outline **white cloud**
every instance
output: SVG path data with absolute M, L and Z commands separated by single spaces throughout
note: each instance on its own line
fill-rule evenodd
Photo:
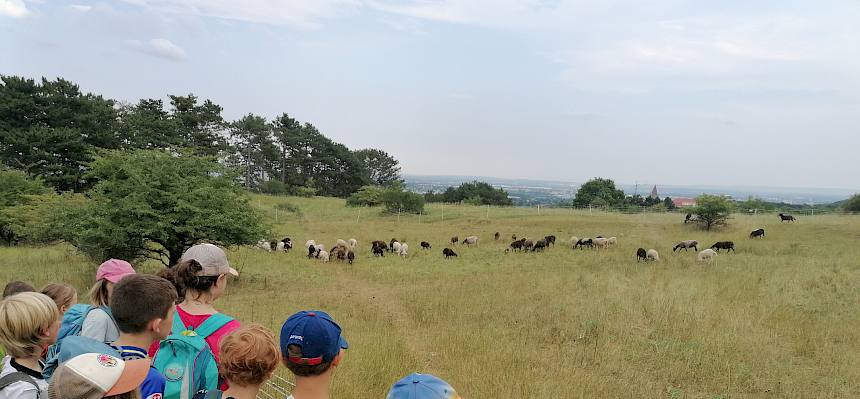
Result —
M 6 16 L 14 18 L 21 18 L 25 17 L 30 14 L 30 12 L 22 0 L 0 0 L 0 16 Z
M 69 6 L 71 7 L 71 8 L 78 11 L 83 12 L 87 12 L 91 10 L 92 8 L 92 6 L 86 5 L 74 4 Z
M 248 22 L 287 26 L 299 29 L 318 29 L 321 25 L 321 20 L 349 12 L 354 7 L 360 5 L 360 0 L 292 0 L 288 1 L 272 0 L 246 0 L 239 2 L 228 0 L 126 0 L 127 2 L 145 7 L 158 12 L 189 14 Z
M 162 38 L 156 38 L 145 42 L 138 40 L 130 40 L 126 42 L 129 47 L 135 50 L 145 54 L 157 57 L 174 61 L 182 61 L 186 59 L 186 52 L 180 47 L 170 41 L 170 40 Z

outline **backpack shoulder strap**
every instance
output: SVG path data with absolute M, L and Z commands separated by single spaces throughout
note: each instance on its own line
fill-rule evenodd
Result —
M 171 334 L 179 334 L 188 329 L 184 324 L 182 320 L 178 311 L 175 311 L 173 321 Z
M 212 315 L 208 318 L 199 326 L 194 330 L 197 334 L 205 339 L 212 334 L 217 331 L 225 325 L 234 320 L 234 319 L 228 316 L 221 313 L 217 313 Z
M 0 379 L 0 391 L 13 384 L 17 382 L 25 382 L 31 384 L 36 388 L 37 392 L 37 397 L 39 397 L 41 390 L 38 385 L 33 378 L 26 374 L 22 372 L 16 372 L 18 371 L 7 374 Z

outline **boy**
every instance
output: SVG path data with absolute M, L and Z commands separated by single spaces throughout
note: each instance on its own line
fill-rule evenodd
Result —
M 341 334 L 341 328 L 327 313 L 320 311 L 300 311 L 287 319 L 282 327 L 280 339 L 281 350 L 284 364 L 295 376 L 296 386 L 292 393 L 287 399 L 328 399 L 330 387 L 335 368 L 340 364 L 344 354 L 343 350 L 348 348 L 348 344 Z
M 7 283 L 4 289 L 3 294 L 3 298 L 5 298 L 18 293 L 25 292 L 36 292 L 35 288 L 30 284 L 26 282 L 20 281 L 12 281 Z
M 219 370 L 230 387 L 225 391 L 214 390 L 206 392 L 199 392 L 193 397 L 197 399 L 222 398 L 245 399 L 256 399 L 262 386 L 271 377 L 282 359 L 274 335 L 261 325 L 252 323 L 235 330 L 224 337 L 220 344 Z
M 403 378 L 395 383 L 387 394 L 386 399 L 460 399 L 460 397 L 451 385 L 434 375 L 414 373 Z
M 160 277 L 151 275 L 134 274 L 125 277 L 114 286 L 110 301 L 110 307 L 120 332 L 119 338 L 112 345 L 119 353 L 124 360 L 146 359 L 148 346 L 165 338 L 170 334 L 175 310 L 176 291 L 170 282 Z M 141 399 L 160 399 L 164 396 L 165 378 L 156 368 L 150 368 L 148 374 L 141 387 Z
M 32 292 L 22 292 L 3 299 L 0 303 L 0 344 L 7 354 L 2 361 L 2 371 L 0 371 L 0 399 L 33 399 L 46 397 L 48 385 L 41 375 L 42 369 L 41 355 L 45 349 L 56 341 L 60 324 L 60 314 L 53 300 L 44 294 Z

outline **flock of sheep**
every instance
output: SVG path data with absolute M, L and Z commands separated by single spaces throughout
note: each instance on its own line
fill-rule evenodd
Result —
M 305 243 L 308 258 L 318 259 L 323 262 L 328 262 L 332 259 L 339 261 L 347 261 L 351 265 L 355 260 L 355 250 L 358 243 L 354 237 L 348 240 L 338 239 L 330 252 L 325 250 L 325 246 L 317 243 L 313 240 L 309 240 Z M 699 252 L 699 240 L 686 240 L 678 243 L 673 247 L 673 252 L 692 249 L 698 252 L 697 261 L 706 262 L 712 260 L 721 249 L 727 252 L 735 252 L 734 241 L 720 241 Z M 542 251 L 556 243 L 556 236 L 548 235 L 541 239 L 535 240 L 513 236 L 509 248 L 505 249 L 506 253 L 511 252 Z M 571 249 L 583 249 L 587 247 L 596 250 L 609 248 L 616 245 L 619 240 L 615 237 L 609 237 L 579 238 L 575 236 L 569 240 Z M 392 238 L 388 243 L 380 240 L 371 241 L 371 253 L 375 256 L 384 256 L 386 251 L 402 257 L 408 256 L 409 245 Z M 270 241 L 262 240 L 256 244 L 258 248 L 269 251 L 288 251 L 294 247 L 290 237 Z M 636 252 L 637 261 L 659 261 L 659 255 L 657 250 L 651 249 L 638 248 Z M 479 243 L 479 236 L 472 235 L 466 237 L 461 241 L 458 236 L 453 236 L 450 241 L 451 245 L 462 244 L 468 247 Z M 765 230 L 760 228 L 749 233 L 750 238 L 765 238 Z M 459 256 L 451 248 L 445 247 L 442 252 L 446 259 Z M 794 216 L 783 214 L 779 214 L 781 221 L 797 221 Z M 420 246 L 424 251 L 433 248 L 428 241 L 421 241 Z M 502 235 L 497 231 L 494 235 L 494 241 L 499 241 Z M 691 219 L 690 215 L 686 215 L 685 224 Z

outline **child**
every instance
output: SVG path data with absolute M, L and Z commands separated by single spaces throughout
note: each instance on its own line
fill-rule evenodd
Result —
M 170 335 L 175 309 L 176 293 L 172 284 L 159 276 L 135 274 L 125 277 L 114 286 L 110 301 L 110 307 L 120 332 L 118 340 L 112 345 L 119 353 L 123 360 L 147 359 L 147 348 Z M 150 368 L 149 372 L 140 388 L 141 397 L 145 399 L 160 399 L 164 396 L 165 378 L 156 368 Z
M 226 336 L 221 340 L 219 369 L 230 386 L 225 392 L 215 392 L 201 393 L 195 396 L 195 399 L 206 399 L 216 397 L 239 399 L 252 399 L 256 398 L 263 383 L 271 378 L 280 361 L 281 356 L 273 334 L 259 324 L 253 324 L 239 328 Z
M 445 381 L 435 376 L 428 374 L 413 373 L 396 382 L 387 394 L 386 399 L 460 399 L 460 397 L 454 389 Z
M 77 291 L 72 287 L 66 284 L 60 283 L 51 283 L 42 288 L 40 292 L 51 298 L 56 304 L 61 314 L 63 314 L 70 308 L 77 303 L 78 298 Z
M 344 354 L 343 350 L 348 348 L 348 344 L 341 334 L 341 329 L 329 315 L 321 311 L 301 311 L 291 316 L 285 322 L 281 330 L 280 345 L 285 366 L 295 375 L 296 385 L 288 399 L 327 399 L 334 371 L 339 365 Z
M 150 368 L 151 363 L 149 359 L 123 360 L 110 355 L 98 353 L 86 353 L 75 357 L 60 365 L 52 377 L 48 390 L 48 399 L 140 399 L 138 386 L 144 381 Z
M 96 283 L 90 290 L 91 305 L 97 308 L 88 312 L 82 324 L 80 336 L 107 343 L 115 341 L 119 336 L 119 331 L 110 313 L 109 302 L 113 286 L 124 277 L 136 273 L 131 265 L 126 261 L 115 259 L 110 259 L 99 266 L 96 277 Z
M 13 281 L 6 284 L 4 288 L 3 294 L 3 298 L 19 293 L 24 292 L 35 292 L 35 288 L 31 284 L 21 281 Z
M 0 344 L 8 355 L 3 358 L 0 379 L 11 375 L 9 384 L 0 388 L 0 399 L 29 399 L 44 398 L 49 384 L 41 376 L 42 369 L 41 356 L 45 349 L 56 341 L 60 323 L 60 314 L 54 302 L 44 294 L 32 292 L 22 292 L 3 299 L 0 303 Z
M 193 246 L 183 254 L 178 264 L 172 268 L 173 273 L 169 276 L 175 286 L 175 292 L 180 292 L 184 294 L 184 299 L 176 308 L 176 313 L 185 327 L 193 329 L 199 328 L 211 316 L 219 313 L 214 305 L 217 300 L 227 293 L 228 275 L 238 276 L 238 272 L 231 267 L 223 250 L 215 245 L 206 243 Z M 220 344 L 222 337 L 240 327 L 240 323 L 236 320 L 230 320 L 213 333 L 205 337 L 205 341 L 209 345 L 216 362 L 219 362 Z M 150 349 L 149 354 L 155 359 L 159 344 L 155 343 Z M 220 388 L 225 391 L 228 385 L 222 384 Z

